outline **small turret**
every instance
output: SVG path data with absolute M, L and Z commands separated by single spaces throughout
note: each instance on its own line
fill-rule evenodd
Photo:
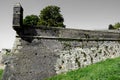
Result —
M 13 29 L 16 29 L 14 30 L 21 28 L 23 24 L 23 9 L 21 5 L 19 4 L 21 3 L 18 3 L 14 5 L 13 12 Z

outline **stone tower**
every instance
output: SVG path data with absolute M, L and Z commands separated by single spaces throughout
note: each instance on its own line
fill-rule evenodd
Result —
M 13 12 L 13 27 L 15 30 L 22 27 L 23 21 L 23 9 L 21 5 L 19 4 L 21 3 L 18 3 L 14 5 Z

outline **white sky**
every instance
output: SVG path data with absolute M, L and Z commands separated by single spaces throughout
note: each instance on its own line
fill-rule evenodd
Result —
M 20 2 L 22 6 L 24 9 L 24 16 L 34 14 L 39 15 L 40 11 L 41 10 L 46 6 L 51 5 L 55 5 L 60 7 L 61 9 L 61 15 L 62 13 L 65 21 L 64 24 L 65 24 L 67 28 L 85 29 L 96 30 L 102 30 L 107 29 L 109 24 L 115 24 L 116 22 L 120 22 L 120 0 L 0 0 L 0 50 L 3 48 L 9 48 L 11 49 L 13 45 L 15 38 L 15 32 L 12 28 L 12 24 L 13 10 L 13 5 L 19 2 Z

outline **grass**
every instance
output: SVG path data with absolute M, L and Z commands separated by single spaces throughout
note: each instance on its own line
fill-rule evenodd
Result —
M 3 71 L 4 70 L 0 69 L 0 80 L 2 80 L 2 77 Z
M 108 59 L 105 61 L 100 62 L 95 64 L 93 64 L 84 68 L 73 71 L 68 72 L 63 74 L 58 75 L 48 79 L 46 80 L 120 80 L 120 57 L 118 58 L 112 59 Z

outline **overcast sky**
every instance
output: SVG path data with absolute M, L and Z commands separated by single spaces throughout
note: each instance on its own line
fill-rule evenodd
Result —
M 96 30 L 103 30 L 107 29 L 109 24 L 115 24 L 116 22 L 120 22 L 120 0 L 0 0 L 0 50 L 3 48 L 9 48 L 11 49 L 13 45 L 15 38 L 15 32 L 12 28 L 13 9 L 13 5 L 19 2 L 20 2 L 22 6 L 24 9 L 24 16 L 34 14 L 39 15 L 41 9 L 42 9 L 46 6 L 51 5 L 55 5 L 60 7 L 61 9 L 61 13 L 63 16 L 65 21 L 64 24 L 65 24 L 67 28 L 85 29 Z

